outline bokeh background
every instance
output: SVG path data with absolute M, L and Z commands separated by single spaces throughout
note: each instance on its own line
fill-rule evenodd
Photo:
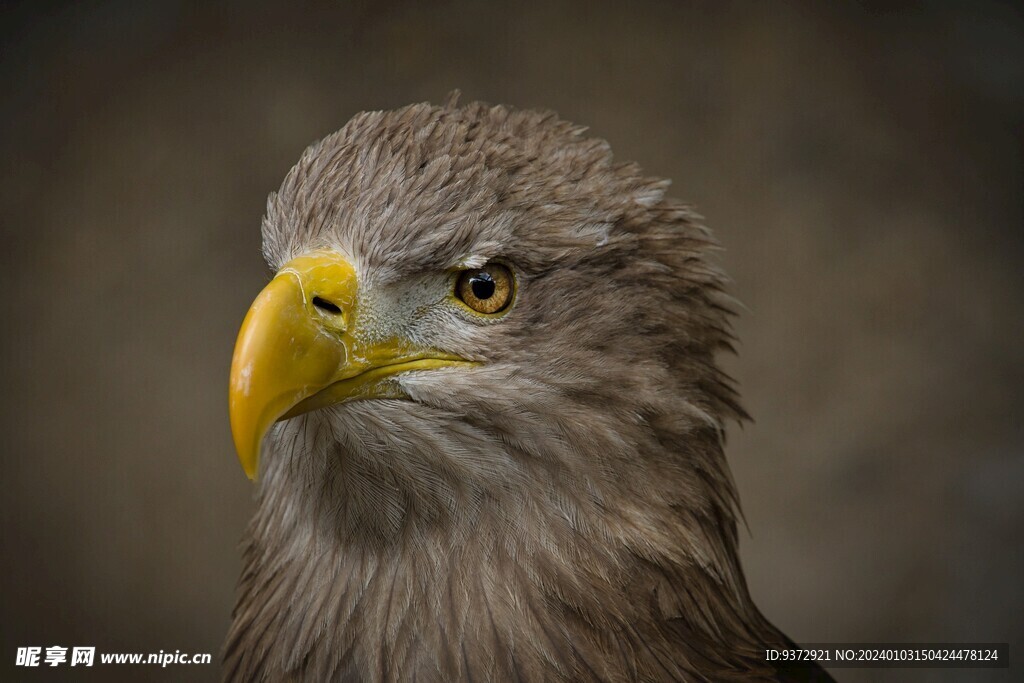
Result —
M 233 454 L 226 412 L 226 379 L 235 332 L 251 299 L 269 277 L 259 253 L 263 202 L 308 143 L 337 129 L 355 112 L 442 98 L 455 87 L 468 99 L 552 109 L 610 141 L 619 159 L 639 161 L 650 174 L 674 179 L 672 193 L 695 204 L 726 248 L 721 259 L 745 308 L 736 323 L 740 355 L 726 360 L 756 421 L 730 430 L 729 453 L 748 521 L 741 548 L 752 592 L 765 613 L 798 641 L 1005 641 L 1024 647 L 1024 15 L 1009 2 L 800 3 L 565 2 L 229 3 L 84 1 L 3 3 L 0 66 L 0 534 L 0 677 L 7 680 L 216 680 L 217 667 L 98 667 L 91 670 L 16 670 L 15 647 L 85 644 L 106 652 L 218 652 L 227 627 L 239 565 L 238 542 L 252 510 L 251 489 Z M 839 681 L 1019 681 L 1020 664 L 1010 671 L 838 670 Z

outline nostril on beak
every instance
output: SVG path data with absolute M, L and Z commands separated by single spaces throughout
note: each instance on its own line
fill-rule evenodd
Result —
M 327 313 L 336 315 L 341 313 L 341 308 L 335 304 L 319 296 L 314 296 L 312 302 L 315 307 Z

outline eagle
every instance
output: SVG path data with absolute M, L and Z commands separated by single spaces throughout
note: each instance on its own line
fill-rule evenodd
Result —
M 458 102 L 455 95 L 439 107 L 428 103 L 355 115 L 343 128 L 309 147 L 268 200 L 262 226 L 263 254 L 274 275 L 245 315 L 232 358 L 228 412 L 237 455 L 255 486 L 256 511 L 242 543 L 243 567 L 223 656 L 225 681 L 642 681 L 831 680 L 821 669 L 778 667 L 765 651 L 793 644 L 760 613 L 750 597 L 737 554 L 738 499 L 723 452 L 725 424 L 746 418 L 732 381 L 717 364 L 717 354 L 730 350 L 732 305 L 724 275 L 709 256 L 717 244 L 689 205 L 666 197 L 667 181 L 645 176 L 637 164 L 615 162 L 608 143 L 549 112 Z

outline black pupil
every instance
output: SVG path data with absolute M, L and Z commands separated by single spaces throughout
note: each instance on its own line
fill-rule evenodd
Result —
M 481 272 L 470 278 L 470 283 L 473 294 L 478 300 L 487 300 L 494 294 L 496 286 L 494 281 L 490 274 L 485 272 Z

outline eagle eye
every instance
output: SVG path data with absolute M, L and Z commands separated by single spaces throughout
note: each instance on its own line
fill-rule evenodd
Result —
M 496 314 L 507 308 L 513 298 L 514 288 L 514 281 L 512 273 L 506 266 L 495 263 L 486 265 L 481 268 L 463 271 L 459 276 L 455 289 L 455 296 L 474 311 L 484 314 Z

